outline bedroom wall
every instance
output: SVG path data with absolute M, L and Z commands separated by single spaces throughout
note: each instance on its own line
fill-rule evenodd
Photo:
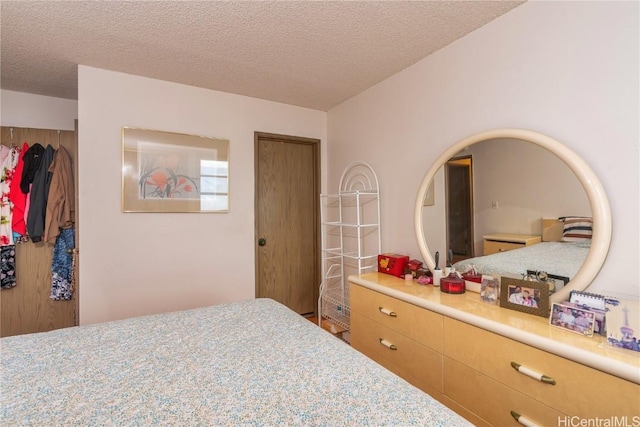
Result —
M 80 220 L 79 237 L 80 259 L 80 323 L 85 324 L 145 314 L 183 309 L 230 301 L 253 298 L 255 294 L 254 247 L 254 131 L 293 135 L 320 139 L 324 151 L 326 140 L 326 113 L 272 102 L 83 66 L 79 66 L 79 198 Z M 226 214 L 203 214 L 121 213 L 121 128 L 129 126 L 230 139 L 230 212 Z
M 589 291 L 637 298 L 640 290 L 637 274 L 620 281 L 621 275 L 639 260 L 639 116 L 639 4 L 635 2 L 535 2 L 526 3 L 333 109 L 328 114 L 328 188 L 336 188 L 342 170 L 351 161 L 362 160 L 371 164 L 380 179 L 383 251 L 403 252 L 420 259 L 413 226 L 413 206 L 418 187 L 427 169 L 445 148 L 467 136 L 490 129 L 508 127 L 531 129 L 558 139 L 584 159 L 599 177 L 608 195 L 613 219 L 613 235 L 608 258 Z
M 555 155 L 540 147 L 520 141 L 502 139 L 475 144 L 461 154 L 473 156 L 473 164 L 475 225 L 474 229 L 476 254 L 483 254 L 483 235 L 495 233 L 511 233 L 541 235 L 542 231 L 541 218 L 557 218 L 563 216 L 592 216 L 589 201 L 579 181 L 570 169 Z M 498 202 L 497 209 L 492 206 L 493 200 Z
M 77 118 L 78 110 L 78 101 L 32 94 L 5 90 L 0 90 L 0 118 L 1 126 L 44 129 L 67 130 L 73 131 L 75 128 L 74 122 Z

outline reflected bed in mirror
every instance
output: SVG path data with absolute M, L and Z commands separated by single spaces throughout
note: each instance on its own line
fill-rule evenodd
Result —
M 515 249 L 500 250 L 495 253 L 478 257 L 469 258 L 458 262 L 453 265 L 456 271 L 464 273 L 472 269 L 475 273 L 496 276 L 503 276 L 521 279 L 528 278 L 539 280 L 545 276 L 551 279 L 552 286 L 550 290 L 554 292 L 559 290 L 578 273 L 590 249 L 592 231 L 591 218 L 584 218 L 583 222 L 578 223 L 571 219 L 564 220 L 542 219 L 542 223 L 550 224 L 546 228 L 543 224 L 542 242 Z
M 570 282 L 551 297 L 552 301 L 565 301 L 572 289 L 583 290 L 588 286 L 601 268 L 608 251 L 611 235 L 611 219 L 608 201 L 600 182 L 590 168 L 578 155 L 556 140 L 535 132 L 518 129 L 497 129 L 468 137 L 451 146 L 438 158 L 427 172 L 419 189 L 415 206 L 415 224 L 416 236 L 423 258 L 430 269 L 434 267 L 433 253 L 447 251 L 452 241 L 447 235 L 453 233 L 448 223 L 452 208 L 446 205 L 451 196 L 445 197 L 445 166 L 453 159 L 468 157 L 474 160 L 473 175 L 468 179 L 472 184 L 472 230 L 468 239 L 473 250 L 469 256 L 483 256 L 482 241 L 486 234 L 505 233 L 539 236 L 543 235 L 542 217 L 559 217 L 563 215 L 590 216 L 593 220 L 593 234 L 589 244 L 583 240 L 581 244 L 558 246 L 560 238 L 542 238 L 556 245 L 537 244 L 540 251 L 545 246 L 556 246 L 565 256 L 556 251 L 557 260 L 571 266 L 543 265 L 541 254 L 521 255 L 531 261 L 507 272 L 488 271 L 484 274 L 505 275 L 520 277 L 528 270 L 548 270 L 549 274 L 570 276 Z M 425 193 L 433 180 L 435 199 L 433 206 L 424 206 Z M 547 251 L 547 258 L 553 258 L 553 251 Z M 498 162 L 490 164 L 491 158 Z M 458 270 L 465 270 L 460 264 Z

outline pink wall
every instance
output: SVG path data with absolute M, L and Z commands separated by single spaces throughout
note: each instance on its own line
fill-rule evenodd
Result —
M 470 34 L 331 110 L 328 114 L 328 189 L 335 188 L 341 172 L 350 161 L 361 160 L 371 164 L 379 176 L 381 191 L 382 242 L 384 251 L 401 252 L 420 258 L 414 234 L 413 207 L 418 187 L 431 164 L 447 147 L 464 138 L 482 131 L 505 127 L 530 129 L 556 138 L 583 158 L 599 177 L 608 196 L 613 218 L 613 236 L 607 260 L 590 290 L 637 297 L 640 290 L 637 274 L 620 281 L 621 273 L 636 265 L 639 258 L 639 116 L 639 2 L 527 2 Z

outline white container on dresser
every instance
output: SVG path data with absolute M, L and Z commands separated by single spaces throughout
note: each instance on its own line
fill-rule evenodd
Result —
M 516 418 L 520 415 L 520 422 L 532 425 L 569 425 L 581 420 L 607 419 L 611 422 L 640 422 L 640 354 L 609 347 L 603 337 L 585 337 L 550 326 L 545 318 L 502 308 L 481 302 L 478 294 L 469 292 L 461 295 L 444 294 L 432 286 L 420 285 L 380 273 L 351 276 L 351 339 L 354 347 L 439 400 L 477 425 L 518 425 Z

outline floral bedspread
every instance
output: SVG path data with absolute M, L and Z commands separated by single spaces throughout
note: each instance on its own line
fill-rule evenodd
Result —
M 590 241 L 586 240 L 582 242 L 543 242 L 517 249 L 464 260 L 454 264 L 455 270 L 464 273 L 473 265 L 478 273 L 511 276 L 519 278 L 528 270 L 543 271 L 550 274 L 571 278 L 578 272 L 585 260 L 590 248 Z
M 1 361 L 0 426 L 158 426 L 163 425 L 194 426 L 264 426 L 409 426 L 413 425 L 442 426 L 469 425 L 466 421 L 429 396 L 375 363 L 330 334 L 273 300 L 258 299 L 196 309 L 0 339 Z

